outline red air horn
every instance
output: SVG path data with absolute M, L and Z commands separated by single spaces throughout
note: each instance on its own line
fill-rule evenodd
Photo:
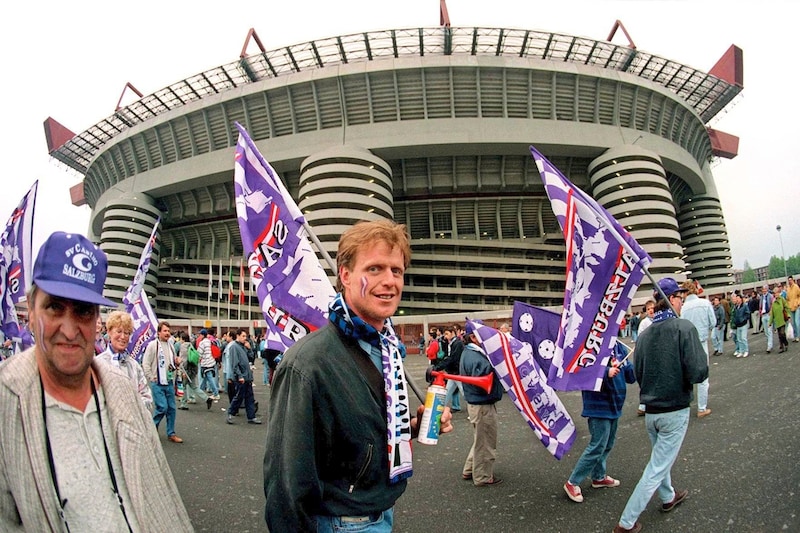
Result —
M 454 380 L 473 385 L 484 389 L 488 395 L 491 392 L 494 376 L 494 371 L 484 376 L 477 377 L 448 374 L 440 371 L 435 371 L 431 365 L 426 370 L 426 381 L 434 385 L 445 386 L 445 380 Z

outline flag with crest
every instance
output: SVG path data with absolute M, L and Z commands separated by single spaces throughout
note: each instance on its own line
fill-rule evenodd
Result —
M 266 340 L 269 348 L 284 351 L 301 337 L 323 326 L 327 321 L 328 306 L 336 293 L 309 242 L 302 214 L 275 171 L 263 157 L 243 127 L 237 123 L 239 134 L 235 155 L 234 186 L 238 221 L 251 282 L 255 289 L 267 325 Z
M 558 338 L 548 377 L 549 382 L 556 390 L 599 390 L 608 361 L 612 355 L 620 324 L 652 258 L 647 253 L 613 216 L 588 195 L 575 186 L 535 148 L 531 147 L 531 152 L 541 176 L 554 213 L 563 231 L 566 245 L 566 271 L 565 294 Z

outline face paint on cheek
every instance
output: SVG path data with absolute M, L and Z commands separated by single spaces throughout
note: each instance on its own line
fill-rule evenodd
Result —
M 36 340 L 38 343 L 40 340 L 44 348 L 47 349 L 47 340 L 44 334 L 44 326 L 42 318 L 37 317 L 36 325 L 37 323 Z
M 367 287 L 368 283 L 366 276 L 362 276 L 361 281 L 361 296 L 362 298 L 366 296 Z

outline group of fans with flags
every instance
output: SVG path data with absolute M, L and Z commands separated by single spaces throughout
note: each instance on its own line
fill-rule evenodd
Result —
M 406 350 L 391 322 L 402 295 L 404 273 L 411 261 L 411 248 L 405 226 L 381 219 L 358 223 L 341 235 L 335 265 L 316 241 L 319 251 L 337 277 L 334 289 L 308 240 L 316 239 L 296 204 L 243 127 L 236 123 L 239 133 L 234 163 L 236 210 L 249 276 L 267 324 L 263 349 L 284 355 L 275 366 L 267 424 L 267 450 L 264 461 L 265 518 L 271 531 L 333 531 L 343 525 L 358 524 L 366 531 L 392 531 L 393 507 L 413 472 L 411 441 L 419 430 L 424 404 L 413 414 L 411 392 L 421 395 L 402 365 Z M 707 379 L 707 361 L 691 323 L 678 318 L 684 293 L 671 277 L 653 281 L 657 306 L 652 326 L 638 338 L 635 355 L 626 352 L 616 335 L 651 260 L 643 248 L 596 201 L 571 184 L 539 151 L 530 147 L 567 245 L 565 295 L 561 314 L 516 302 L 511 335 L 468 319 L 459 373 L 492 372 L 497 382 L 492 390 L 484 393 L 465 383 L 464 394 L 475 439 L 461 475 L 481 487 L 501 482 L 492 473 L 492 407 L 504 390 L 546 449 L 558 460 L 570 450 L 578 431 L 555 391 L 583 390 L 584 415 L 589 421 L 591 440 L 563 489 L 572 501 L 582 502 L 580 483 L 589 476 L 593 488 L 617 487 L 620 482 L 606 473 L 606 460 L 613 446 L 626 383 L 639 382 L 653 448 L 651 458 L 614 531 L 640 531 L 638 517 L 654 492 L 667 512 L 683 501 L 688 493 L 672 488 L 670 472 L 686 430 L 692 385 Z M 2 236 L 3 255 L 0 264 L 3 335 L 21 352 L 34 341 L 19 324 L 15 309 L 31 280 L 24 267 L 31 265 L 30 222 L 36 184 L 14 212 Z M 110 314 L 108 327 L 115 330 L 109 357 L 124 350 L 136 361 L 162 329 L 143 289 L 158 222 L 142 253 L 136 275 L 123 300 L 125 316 Z M 130 377 L 142 407 L 163 401 L 152 396 L 134 365 Z M 130 473 L 109 458 L 108 474 L 122 476 L 123 489 L 131 489 Z M 168 376 L 161 359 L 151 354 L 147 375 Z M 442 433 L 453 431 L 449 402 L 438 420 Z M 148 522 L 143 516 L 128 517 L 121 503 L 123 519 L 141 525 Z M 169 439 L 180 443 L 168 418 Z M 79 279 L 84 265 L 75 263 Z M 53 471 L 55 491 L 61 487 Z M 256 419 L 248 404 L 248 419 Z

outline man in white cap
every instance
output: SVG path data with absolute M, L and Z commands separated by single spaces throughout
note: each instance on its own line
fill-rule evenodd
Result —
M 192 527 L 159 442 L 151 416 L 128 377 L 95 357 L 94 336 L 100 305 L 117 306 L 102 295 L 107 272 L 107 257 L 98 247 L 81 235 L 56 232 L 43 243 L 33 268 L 32 285 L 28 293 L 30 324 L 37 344 L 0 364 L 0 447 L 3 451 L 0 463 L 0 531 L 188 531 Z
M 677 458 L 688 426 L 693 385 L 706 379 L 708 375 L 707 357 L 699 340 L 696 328 L 690 321 L 678 317 L 681 312 L 685 290 L 672 278 L 663 278 L 658 283 L 660 290 L 655 293 L 656 305 L 652 325 L 638 337 L 635 356 L 635 374 L 640 387 L 640 401 L 646 405 L 645 423 L 652 445 L 650 459 L 615 528 L 614 533 L 640 532 L 643 527 L 637 520 L 646 507 L 654 492 L 658 493 L 662 512 L 669 512 L 685 500 L 689 490 L 674 490 L 671 480 L 671 468 Z

